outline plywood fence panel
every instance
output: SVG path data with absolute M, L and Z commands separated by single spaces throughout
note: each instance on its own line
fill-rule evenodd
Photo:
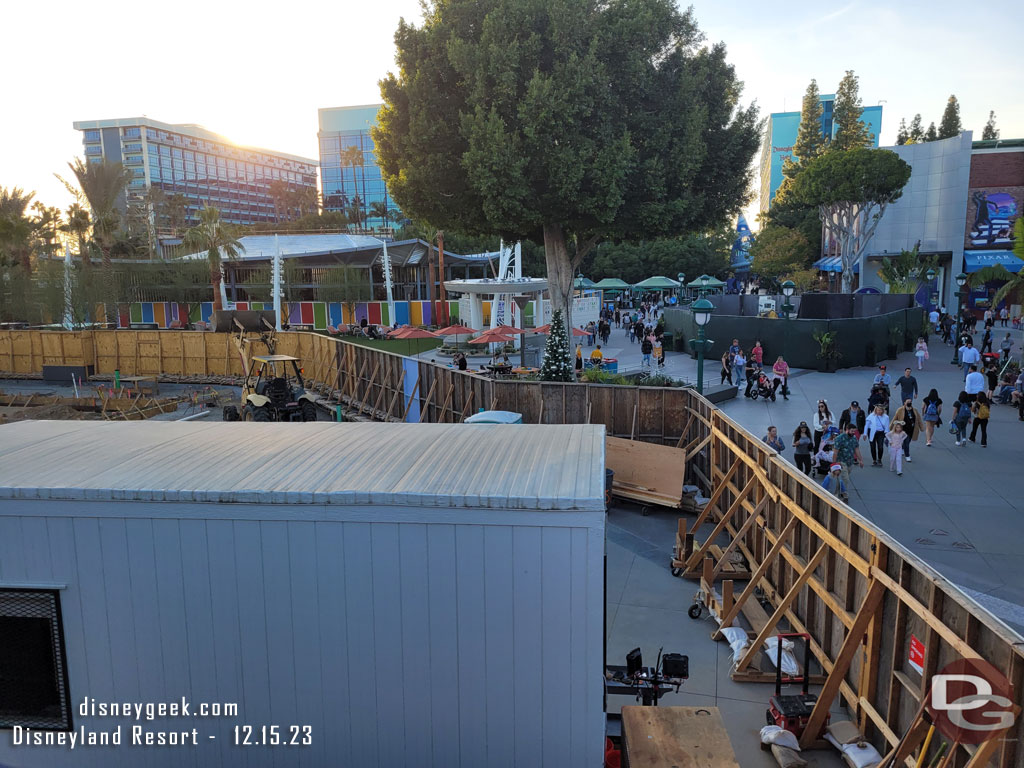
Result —
M 540 387 L 543 406 L 543 411 L 540 418 L 540 423 L 554 424 L 563 423 L 566 415 L 564 393 L 567 387 L 559 383 L 549 383 L 543 382 Z
M 636 388 L 616 388 L 613 392 L 613 428 L 612 433 L 616 436 L 628 438 L 635 434 L 635 414 L 637 402 Z
M 589 423 L 594 424 L 605 424 L 607 434 L 612 434 L 614 417 L 613 406 L 613 395 L 615 387 L 611 385 L 589 385 L 587 389 L 588 401 L 590 409 Z
M 586 424 L 588 419 L 588 384 L 573 384 L 564 387 L 564 423 L 571 424 Z
M 664 414 L 662 388 L 639 387 L 637 391 L 638 412 L 637 427 L 637 437 L 647 440 L 653 439 L 660 442 L 664 434 Z

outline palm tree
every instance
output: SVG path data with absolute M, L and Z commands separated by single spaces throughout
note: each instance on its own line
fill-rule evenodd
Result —
M 117 205 L 132 177 L 131 172 L 119 163 L 103 160 L 99 162 L 85 161 L 77 157 L 73 163 L 68 163 L 78 183 L 77 189 L 58 176 L 68 189 L 82 202 L 86 202 L 91 210 L 93 234 L 102 256 L 102 263 L 105 275 L 104 285 L 106 289 L 105 311 L 108 324 L 115 324 L 117 320 L 116 298 L 113 294 L 114 284 L 111 260 L 111 249 L 121 224 L 121 214 Z
M 357 194 L 351 201 L 345 212 L 349 220 L 355 224 L 358 230 L 363 226 L 364 219 L 362 201 Z
M 356 167 L 362 167 L 364 162 L 362 150 L 357 145 L 352 145 L 340 151 L 340 159 L 342 164 L 347 164 L 352 168 L 353 176 L 353 192 L 352 205 L 361 205 L 361 201 L 358 195 L 358 187 L 356 171 Z M 359 209 L 354 217 L 349 213 L 349 218 L 354 220 L 358 228 L 364 217 L 363 212 Z
M 392 214 L 385 201 L 377 200 L 371 202 L 369 206 L 370 215 L 373 217 L 382 219 L 385 228 L 391 220 Z
M 8 189 L 0 186 L 0 250 L 15 263 L 19 263 L 27 276 L 31 273 L 32 265 L 31 257 L 36 233 L 36 226 L 26 213 L 34 193 L 26 193 L 19 188 Z
M 79 256 L 82 261 L 83 268 L 91 268 L 91 260 L 88 253 L 87 241 L 91 226 L 89 212 L 82 206 L 77 203 L 72 203 L 66 211 L 67 221 L 62 227 L 63 231 L 67 232 L 76 238 L 78 245 Z
M 213 289 L 213 311 L 223 310 L 220 289 L 222 274 L 221 263 L 223 257 L 234 260 L 244 248 L 237 238 L 234 229 L 222 221 L 218 209 L 211 207 L 206 207 L 199 212 L 199 223 L 184 233 L 183 244 L 187 250 L 194 252 L 206 251 L 210 269 L 211 285 Z

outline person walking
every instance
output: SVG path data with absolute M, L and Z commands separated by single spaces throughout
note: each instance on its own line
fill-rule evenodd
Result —
M 654 360 L 656 360 L 659 368 L 664 367 L 663 356 L 663 347 L 661 339 L 659 337 L 655 336 L 652 343 L 652 353 Z
M 812 421 L 814 433 L 814 443 L 815 447 L 820 445 L 822 436 L 827 427 L 835 422 L 832 414 L 825 399 L 819 399 L 817 409 L 813 417 Z
M 924 427 L 926 438 L 926 448 L 932 445 L 934 430 L 941 422 L 941 413 L 942 401 L 939 397 L 936 389 L 932 388 L 923 400 L 922 420 Z
M 867 416 L 865 424 L 867 437 L 870 447 L 873 466 L 881 466 L 884 453 L 884 444 L 885 436 L 890 427 L 889 419 L 881 405 L 876 405 L 872 413 Z
M 846 502 L 848 499 L 847 487 L 842 478 L 843 467 L 840 463 L 835 463 L 830 466 L 829 472 L 821 482 L 822 487 Z
M 918 384 L 916 379 L 912 374 L 912 368 L 906 367 L 903 376 L 896 380 L 896 384 L 900 389 L 901 401 L 912 400 L 916 399 L 918 392 Z
M 839 424 L 839 430 L 845 432 L 848 427 L 853 426 L 856 430 L 858 438 L 865 433 L 866 412 L 860 408 L 858 401 L 854 400 L 851 403 L 849 408 L 844 410 L 841 414 Z
M 577 342 L 575 353 L 575 370 L 577 371 L 577 375 L 581 375 L 583 368 L 583 357 L 582 344 Z
M 980 426 L 981 431 L 981 447 L 987 447 L 987 427 L 990 415 L 990 408 L 989 401 L 984 393 L 979 393 L 971 408 L 973 416 L 973 423 L 971 433 L 969 439 L 972 443 L 976 441 L 976 436 Z
M 976 348 L 974 348 L 972 340 L 968 337 L 963 344 L 958 350 L 958 356 L 965 379 L 969 372 L 970 366 L 980 362 L 980 354 Z
M 983 393 L 986 388 L 986 382 L 985 377 L 978 369 L 977 364 L 972 364 L 969 369 L 965 382 L 964 391 L 966 393 L 968 402 L 973 403 L 979 393 Z
M 859 442 L 855 428 L 851 426 L 847 431 L 839 435 L 835 441 L 834 458 L 841 466 L 841 479 L 848 489 L 851 485 L 851 472 L 855 464 L 863 468 L 864 464 L 859 449 Z M 848 497 L 845 492 L 840 495 L 844 501 L 848 501 Z
M 919 337 L 915 349 L 915 356 L 917 360 L 917 366 L 918 370 L 923 370 L 923 362 L 929 358 L 928 346 L 923 337 Z
M 992 352 L 993 337 L 991 325 L 986 325 L 985 331 L 983 336 L 981 348 L 981 353 Z
M 1006 336 L 1000 343 L 1000 348 L 1002 356 L 1002 362 L 1005 364 L 1009 359 L 1013 346 L 1013 342 L 1011 338 L 1011 334 L 1007 332 Z
M 776 426 L 769 426 L 767 429 L 767 433 L 762 437 L 762 441 L 781 454 L 785 450 L 785 445 L 782 440 L 778 435 Z
M 732 357 L 733 371 L 733 381 L 738 386 L 746 380 L 745 375 L 745 370 L 747 362 L 742 349 L 738 347 L 730 347 L 730 353 L 734 356 Z
M 910 452 L 911 442 L 917 440 L 922 428 L 923 420 L 922 416 L 913 405 L 912 400 L 905 400 L 903 405 L 898 409 L 894 415 L 894 422 L 902 422 L 903 428 L 906 438 L 903 443 L 903 453 L 907 463 L 912 461 Z
M 651 340 L 648 336 L 644 335 L 643 334 L 641 342 L 642 364 L 651 367 L 651 357 L 653 350 L 653 344 Z
M 961 447 L 966 446 L 966 430 L 971 418 L 971 413 L 967 403 L 958 400 L 953 403 L 954 416 L 951 426 L 951 431 L 955 437 L 955 445 Z
M 794 464 L 807 475 L 811 475 L 811 460 L 812 448 L 816 445 L 806 422 L 801 422 L 793 433 Z
M 895 420 L 890 431 L 886 432 L 885 439 L 888 443 L 890 459 L 890 471 L 895 471 L 898 477 L 902 475 L 903 446 L 907 440 L 907 434 L 903 430 L 903 425 L 901 421 Z
M 1006 306 L 1004 305 L 999 312 L 1000 323 L 1001 327 L 1007 327 L 1007 323 L 1009 316 L 1009 312 Z
M 992 401 L 999 382 L 999 371 L 997 365 L 994 363 L 989 363 L 984 373 L 987 387 L 986 392 L 987 397 L 990 402 Z
M 784 400 L 788 401 L 788 397 L 789 391 L 788 386 L 789 366 L 780 354 L 773 365 L 773 372 L 776 378 L 780 379 L 782 384 L 782 392 Z
M 729 384 L 733 385 L 732 372 L 733 368 L 731 354 L 727 351 L 722 355 L 721 362 L 720 384 L 724 384 L 728 380 Z
M 751 351 L 751 358 L 756 362 L 759 367 L 763 365 L 763 349 L 760 340 L 756 340 Z

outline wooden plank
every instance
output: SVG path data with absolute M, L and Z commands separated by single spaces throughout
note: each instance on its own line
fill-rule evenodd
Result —
M 719 485 L 715 488 L 701 513 L 694 524 L 693 529 L 695 530 L 705 522 L 708 517 L 716 507 L 722 495 L 726 489 L 729 481 L 737 471 L 741 463 L 738 457 L 732 464 Z
M 761 631 L 744 656 L 736 666 L 736 672 L 742 672 L 749 665 L 754 657 L 760 650 L 764 642 L 783 616 L 785 612 L 795 600 L 808 579 L 820 564 L 828 550 L 827 544 L 822 544 L 807 564 L 791 588 L 777 607 L 768 624 Z
M 692 413 L 689 413 L 682 429 L 680 436 L 676 445 L 676 448 L 681 448 L 689 433 L 690 427 L 693 421 L 694 417 Z
M 466 400 L 466 403 L 460 415 L 459 422 L 464 422 L 468 412 L 470 408 L 475 394 L 475 390 L 470 390 L 469 395 Z
M 380 366 L 380 359 L 378 356 L 374 362 L 373 370 L 365 394 L 365 398 L 360 401 L 358 413 L 363 414 L 364 409 L 368 404 L 369 399 L 372 394 L 372 389 L 376 381 L 376 379 Z
M 947 627 L 939 618 L 934 615 L 908 591 L 885 573 L 876 567 L 872 567 L 871 576 L 879 581 L 913 612 L 922 619 L 958 653 L 965 658 L 983 658 L 979 654 L 954 632 Z
M 735 548 L 745 535 L 750 528 L 757 520 L 759 516 L 768 502 L 768 498 L 766 494 L 758 504 L 754 511 L 748 514 L 747 520 L 742 524 L 740 528 L 732 538 L 726 548 L 722 551 L 720 559 L 712 574 L 712 583 L 716 580 L 726 562 L 729 555 Z
M 861 646 L 862 637 L 884 595 L 885 588 L 879 581 L 872 581 L 866 597 L 858 612 L 853 625 L 848 632 L 827 680 L 820 693 L 800 741 L 802 748 L 806 748 L 819 737 L 832 703 L 845 676 L 856 652 Z
M 791 516 L 789 521 L 777 538 L 774 545 L 757 568 L 744 590 L 736 601 L 731 611 L 723 617 L 721 627 L 730 627 L 735 619 L 748 600 L 754 593 L 760 582 L 776 559 L 786 540 L 796 527 L 797 519 Z M 716 640 L 721 637 L 721 633 L 719 629 L 711 636 Z M 760 628 L 756 631 L 760 634 Z
M 437 378 L 435 377 L 432 382 L 427 395 L 420 410 L 419 423 L 422 423 L 427 414 L 431 404 L 432 398 L 437 382 Z
M 448 391 L 439 415 L 439 422 L 445 422 L 445 415 L 450 405 L 454 389 L 454 383 L 450 383 Z
M 622 730 L 625 753 L 629 765 L 646 768 L 739 768 L 729 737 L 717 707 L 656 707 L 622 706 Z
M 615 473 L 614 483 L 620 491 L 628 486 L 630 490 L 651 493 L 670 501 L 672 507 L 681 504 L 683 480 L 685 471 L 685 455 L 673 447 L 606 436 L 605 465 Z
M 415 383 L 402 415 L 402 421 L 405 422 L 411 407 L 411 403 L 416 396 L 420 386 L 420 376 L 418 375 Z
M 687 563 L 687 569 L 693 568 L 701 560 L 715 540 L 724 530 L 733 516 L 740 507 L 742 503 L 758 482 L 756 477 L 752 477 L 736 497 L 729 509 L 723 515 L 711 534 L 707 538 L 704 543 L 690 558 Z M 693 529 L 696 533 L 696 524 Z

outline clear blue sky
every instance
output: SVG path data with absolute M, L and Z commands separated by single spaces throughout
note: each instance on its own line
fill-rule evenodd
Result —
M 58 1 L 50 3 L 12 3 L 5 7 L 0 42 L 8 68 L 0 158 L 0 185 L 33 189 L 44 202 L 65 207 L 70 199 L 52 173 L 67 171 L 66 162 L 81 151 L 80 134 L 72 129 L 72 121 L 144 115 L 165 122 L 196 122 L 235 141 L 316 158 L 317 107 L 379 102 L 378 79 L 394 65 L 393 34 L 400 16 L 419 21 L 418 0 L 378 0 L 372 3 L 308 1 L 290 4 L 182 0 L 128 5 Z M 709 41 L 724 41 L 745 88 L 744 100 L 756 100 L 763 113 L 799 109 L 800 97 L 812 76 L 823 93 L 833 92 L 846 68 L 859 74 L 864 105 L 884 102 L 882 144 L 892 144 L 900 117 L 921 112 L 925 122 L 938 121 L 951 92 L 960 99 L 963 124 L 978 136 L 992 108 L 1004 138 L 1024 136 L 1024 57 L 1015 45 L 1024 38 L 1024 15 L 1009 4 L 974 9 L 961 2 L 854 2 L 838 5 L 800 0 L 776 3 L 699 1 L 693 9 Z

